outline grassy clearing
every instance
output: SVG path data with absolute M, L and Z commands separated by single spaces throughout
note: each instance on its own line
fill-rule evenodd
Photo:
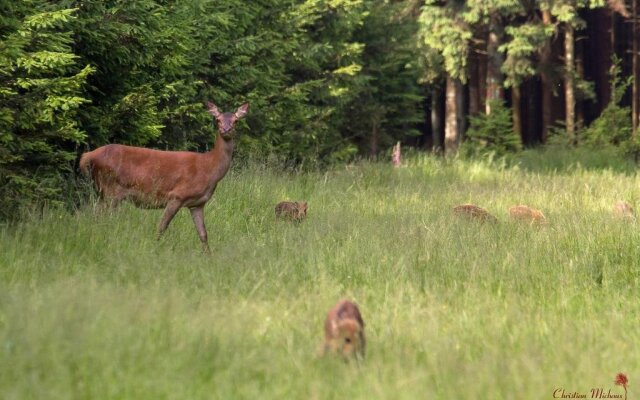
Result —
M 138 399 L 337 398 L 550 399 L 557 388 L 586 393 L 595 386 L 623 393 L 612 381 L 618 371 L 626 372 L 632 385 L 640 375 L 640 273 L 640 225 L 612 219 L 611 208 L 618 198 L 640 204 L 640 179 L 627 168 L 569 167 L 532 168 L 534 161 L 553 156 L 525 152 L 521 166 L 500 167 L 489 163 L 414 157 L 405 169 L 366 163 L 322 173 L 287 174 L 257 166 L 234 169 L 221 183 L 205 214 L 214 256 L 203 256 L 189 214 L 182 210 L 160 242 L 154 240 L 154 229 L 162 213 L 125 206 L 113 213 L 97 212 L 90 206 L 74 213 L 51 210 L 18 226 L 0 229 L 0 391 L 6 399 L 134 398 Z M 326 311 L 342 296 L 355 299 L 363 311 L 368 339 L 367 359 L 359 366 L 316 357 Z M 282 199 L 309 200 L 308 219 L 299 225 L 275 221 L 272 207 Z M 452 216 L 451 207 L 464 202 L 480 204 L 502 220 L 497 226 L 460 221 Z M 543 209 L 550 223 L 538 229 L 508 222 L 506 210 L 516 203 Z

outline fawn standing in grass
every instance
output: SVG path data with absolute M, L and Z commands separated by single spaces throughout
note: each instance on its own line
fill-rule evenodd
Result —
M 347 300 L 341 300 L 330 310 L 325 321 L 325 334 L 324 353 L 330 352 L 338 354 L 347 359 L 351 357 L 364 357 L 366 343 L 364 329 L 364 322 L 357 305 Z
M 543 225 L 546 224 L 546 219 L 544 215 L 541 211 L 532 208 L 525 205 L 517 205 L 509 208 L 509 215 L 513 220 L 517 220 L 530 223 L 531 224 Z
M 164 208 L 164 214 L 159 224 L 157 232 L 158 239 L 166 229 L 180 208 L 185 207 L 189 208 L 200 239 L 205 251 L 209 251 L 207 233 L 204 222 L 204 207 L 213 194 L 219 181 L 224 177 L 230 167 L 234 145 L 233 129 L 236 122 L 247 114 L 249 103 L 243 104 L 234 112 L 222 113 L 213 103 L 208 102 L 208 110 L 218 122 L 218 133 L 214 148 L 206 153 L 200 153 L 181 151 L 165 151 L 114 144 L 103 146 L 82 155 L 80 162 L 80 170 L 87 176 L 92 178 L 100 195 L 114 207 L 126 199 L 143 208 Z
M 482 222 L 486 222 L 488 221 L 494 223 L 498 222 L 497 218 L 491 214 L 486 210 L 478 206 L 471 204 L 464 204 L 453 207 L 453 211 L 455 215 L 464 216 L 469 218 L 478 220 Z
M 275 213 L 277 218 L 288 219 L 296 221 L 300 221 L 306 217 L 308 206 L 308 202 L 300 202 L 284 201 L 277 204 L 275 208 Z

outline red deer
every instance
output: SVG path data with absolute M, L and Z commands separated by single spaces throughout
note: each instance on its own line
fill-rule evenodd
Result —
M 620 218 L 631 220 L 635 219 L 633 207 L 625 201 L 617 201 L 614 206 L 614 215 Z
M 298 222 L 305 218 L 307 213 L 308 207 L 308 202 L 300 202 L 284 201 L 277 204 L 275 208 L 275 213 L 277 218 L 293 220 Z
M 137 206 L 143 208 L 164 208 L 164 213 L 157 230 L 157 238 L 161 236 L 180 208 L 188 207 L 205 252 L 209 252 L 208 239 L 204 221 L 204 207 L 213 194 L 219 181 L 224 177 L 230 167 L 234 145 L 233 129 L 236 122 L 247 114 L 249 103 L 242 104 L 234 113 L 221 113 L 213 103 L 207 102 L 208 110 L 217 120 L 218 132 L 214 148 L 210 152 L 202 153 L 179 151 L 165 151 L 114 144 L 105 145 L 82 155 L 80 162 L 80 170 L 87 176 L 92 178 L 99 194 L 114 207 L 124 200 L 130 200 Z
M 491 214 L 486 210 L 478 206 L 471 204 L 464 204 L 453 207 L 453 211 L 455 215 L 463 216 L 471 219 L 475 219 L 481 222 L 485 222 L 488 221 L 494 223 L 498 222 L 497 218 Z
M 546 218 L 540 210 L 534 209 L 528 206 L 524 205 L 517 205 L 509 208 L 508 212 L 511 219 L 517 221 L 527 222 L 532 225 L 545 225 L 547 222 Z
M 325 336 L 324 353 L 331 352 L 339 354 L 346 359 L 350 357 L 357 356 L 364 357 L 366 343 L 364 331 L 364 322 L 357 305 L 347 300 L 341 300 L 330 310 L 325 321 Z

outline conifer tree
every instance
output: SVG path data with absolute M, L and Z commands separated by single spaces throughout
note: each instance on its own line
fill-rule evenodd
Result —
M 83 93 L 87 79 L 94 70 L 91 66 L 79 62 L 78 58 L 72 51 L 72 39 L 69 25 L 75 18 L 76 10 L 51 8 L 48 1 L 15 2 L 4 1 L 0 3 L 2 22 L 0 29 L 0 205 L 0 212 L 4 217 L 13 216 L 22 205 L 45 200 L 59 200 L 62 195 L 62 174 L 72 171 L 77 146 L 85 141 L 86 134 L 79 126 L 77 116 L 80 107 L 88 102 Z

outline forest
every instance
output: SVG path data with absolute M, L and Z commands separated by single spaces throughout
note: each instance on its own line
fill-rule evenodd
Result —
M 141 0 L 137 1 L 59 0 L 0 0 L 0 219 L 14 217 L 22 207 L 39 203 L 68 203 L 81 153 L 110 142 L 162 149 L 204 151 L 212 146 L 215 130 L 204 103 L 209 100 L 228 110 L 249 101 L 251 113 L 239 125 L 238 159 L 277 157 L 288 165 L 311 169 L 362 158 L 386 158 L 395 142 L 427 152 L 476 156 L 484 154 L 505 155 L 529 147 L 552 145 L 610 147 L 635 160 L 640 153 L 636 134 L 638 126 L 638 0 L 469 0 L 286 0 L 256 1 L 224 0 Z

